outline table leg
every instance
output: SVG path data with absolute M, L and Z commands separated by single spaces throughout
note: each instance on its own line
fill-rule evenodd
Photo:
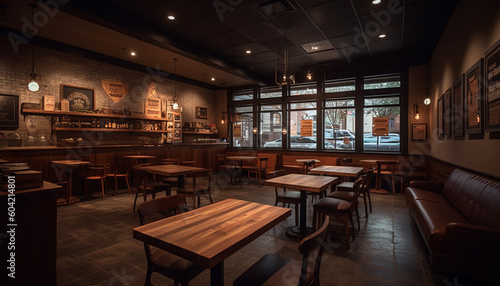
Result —
M 301 239 L 312 233 L 312 228 L 308 227 L 307 226 L 307 192 L 305 191 L 300 191 L 301 195 L 300 200 L 299 223 L 299 227 L 295 226 L 291 227 L 288 228 L 286 234 L 291 237 Z
M 377 163 L 377 170 L 376 181 L 376 185 L 375 189 L 371 189 L 370 191 L 374 193 L 380 193 L 385 194 L 389 192 L 385 191 L 387 190 L 381 189 L 381 164 Z
M 224 285 L 224 262 L 222 261 L 210 269 L 210 284 L 211 286 L 215 286 Z
M 68 194 L 69 200 L 68 198 L 69 204 L 75 203 L 80 201 L 81 200 L 77 197 L 74 197 L 72 194 L 72 186 L 73 188 L 72 178 L 73 168 L 69 167 L 68 170 Z
M 184 175 L 180 175 L 179 177 L 178 175 L 178 189 L 180 189 L 184 188 L 185 184 L 185 182 Z

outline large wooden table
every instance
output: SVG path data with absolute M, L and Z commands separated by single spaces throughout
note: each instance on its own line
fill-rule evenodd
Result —
M 177 165 L 154 165 L 148 166 L 140 167 L 141 169 L 153 174 L 161 175 L 166 176 L 177 176 L 179 181 L 179 188 L 184 187 L 184 176 L 193 172 L 202 171 L 206 171 L 207 169 L 197 167 Z
M 226 200 L 138 227 L 133 229 L 133 237 L 146 243 L 177 255 L 201 266 L 211 269 L 211 285 L 223 285 L 223 260 L 228 257 L 279 223 L 291 214 L 290 209 L 233 199 Z
M 68 203 L 74 203 L 79 201 L 79 199 L 73 196 L 72 193 L 73 186 L 72 179 L 72 175 L 73 169 L 82 166 L 91 164 L 92 163 L 87 161 L 73 160 L 60 160 L 56 161 L 52 161 L 54 171 L 59 181 L 63 181 L 62 176 L 63 173 L 67 173 L 68 181 L 68 200 L 67 198 Z
M 307 227 L 306 223 L 307 219 L 306 215 L 307 213 L 307 192 L 314 192 L 321 193 L 329 187 L 337 183 L 338 177 L 320 176 L 301 174 L 289 174 L 287 175 L 266 180 L 265 185 L 282 188 L 299 190 L 301 194 L 299 228 L 293 227 L 288 228 L 287 233 L 290 236 L 300 238 L 307 236 L 310 231 Z
M 334 166 L 324 165 L 310 170 L 308 171 L 312 174 L 317 174 L 335 176 L 354 177 L 358 177 L 362 172 L 364 168 L 363 167 L 345 166 Z

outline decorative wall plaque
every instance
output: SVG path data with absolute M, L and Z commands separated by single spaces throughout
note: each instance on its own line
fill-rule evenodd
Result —
M 128 94 L 129 90 L 129 84 L 125 82 L 114 80 L 103 79 L 101 82 L 102 86 L 106 93 L 111 99 L 113 102 L 117 103 L 121 101 Z
M 157 97 L 151 97 L 145 99 L 145 115 L 149 117 L 161 118 L 161 99 Z

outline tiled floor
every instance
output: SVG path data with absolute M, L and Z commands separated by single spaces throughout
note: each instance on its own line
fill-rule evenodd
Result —
M 137 215 L 132 210 L 134 195 L 123 192 L 115 196 L 109 195 L 105 199 L 97 198 L 87 201 L 58 208 L 58 252 L 57 265 L 58 285 L 144 285 L 146 261 L 142 243 L 132 238 L 132 229 L 140 224 Z M 372 194 L 373 211 L 368 218 L 364 218 L 364 210 L 360 204 L 361 228 L 349 250 L 346 247 L 340 226 L 331 225 L 332 235 L 321 267 L 321 285 L 453 285 L 442 276 L 433 274 L 423 250 L 422 241 L 414 236 L 414 226 L 408 215 L 403 195 L 390 195 Z M 293 258 L 300 258 L 297 248 L 299 242 L 286 238 L 285 228 L 295 222 L 293 213 L 289 218 L 230 257 L 225 260 L 225 284 L 230 286 L 235 278 L 266 253 L 275 253 Z M 259 188 L 253 181 L 250 185 L 241 185 L 235 186 L 222 183 L 214 188 L 213 193 L 216 202 L 230 197 L 274 205 L 274 188 L 268 187 Z M 209 271 L 207 270 L 194 279 L 189 285 L 209 285 Z M 152 280 L 155 285 L 174 285 L 171 280 L 155 273 Z M 308 219 L 312 219 L 312 207 L 308 198 Z

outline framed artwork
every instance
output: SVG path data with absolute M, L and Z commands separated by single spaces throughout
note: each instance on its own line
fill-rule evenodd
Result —
M 444 122 L 443 118 L 444 104 L 444 95 L 442 95 L 438 98 L 437 105 L 437 118 L 436 116 L 437 124 L 437 133 L 438 139 L 443 139 L 444 137 Z
M 170 112 L 168 112 L 167 115 L 167 120 L 172 121 L 174 118 L 174 114 Z
M 207 119 L 208 117 L 208 108 L 204 107 L 196 106 L 196 112 L 195 110 L 196 118 L 197 119 Z
M 486 106 L 485 110 L 486 114 L 486 120 L 485 120 L 488 131 L 493 132 L 500 131 L 500 39 L 486 52 L 485 60 L 486 72 L 486 101 L 485 99 Z
M 427 124 L 425 123 L 414 123 L 416 124 L 412 124 L 412 141 L 426 141 L 427 139 Z
M 466 120 L 465 129 L 466 133 L 471 134 L 481 134 L 483 131 L 483 118 L 482 114 L 483 102 L 483 92 L 482 73 L 483 59 L 478 60 L 472 67 L 467 70 L 465 78 L 466 96 Z
M 177 121 L 181 120 L 181 114 L 179 113 L 174 113 L 174 120 Z
M 82 112 L 89 111 L 93 111 L 95 106 L 94 89 L 80 87 L 62 84 L 60 86 L 60 92 L 61 100 L 64 99 L 68 100 L 69 104 L 69 110 L 72 111 Z
M 452 91 L 451 86 L 444 94 L 443 111 L 444 129 L 445 137 L 449 139 L 452 135 L 452 120 L 451 122 L 452 116 Z
M 19 127 L 19 97 L 16 95 L 12 95 L 0 94 L 0 130 L 17 130 Z
M 176 129 L 181 128 L 181 123 L 179 122 L 175 122 L 175 127 Z
M 453 112 L 452 119 L 453 135 L 455 138 L 464 136 L 464 87 L 464 75 L 462 74 L 453 84 Z

